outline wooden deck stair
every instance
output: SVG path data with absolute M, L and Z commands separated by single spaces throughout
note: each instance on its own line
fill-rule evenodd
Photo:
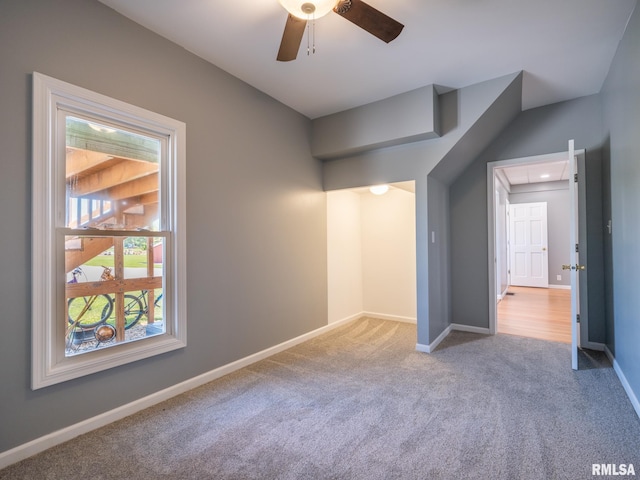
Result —
M 70 246 L 73 242 L 73 248 L 67 248 L 65 255 L 65 271 L 69 272 L 110 248 L 114 245 L 113 237 L 83 237 L 81 238 L 75 238 L 65 243 Z M 78 248 L 77 242 L 81 243 Z

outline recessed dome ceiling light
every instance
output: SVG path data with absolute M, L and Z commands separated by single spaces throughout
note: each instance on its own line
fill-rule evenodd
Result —
M 370 186 L 370 192 L 376 195 L 382 195 L 386 193 L 389 189 L 389 185 L 384 184 L 380 185 Z

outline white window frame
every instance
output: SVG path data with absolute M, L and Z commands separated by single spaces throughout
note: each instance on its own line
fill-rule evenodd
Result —
M 186 278 L 186 124 L 170 118 L 47 76 L 33 72 L 32 250 L 32 389 L 37 389 L 185 347 L 187 342 Z M 64 256 L 65 206 L 60 200 L 60 178 L 64 178 L 65 152 L 65 136 L 58 126 L 57 117 L 60 110 L 80 112 L 146 131 L 165 138 L 167 158 L 161 165 L 166 191 L 161 209 L 165 217 L 163 230 L 167 231 L 166 250 L 165 297 L 172 300 L 165 302 L 166 332 L 137 341 L 127 342 L 81 355 L 65 356 L 64 328 L 59 328 L 59 319 L 64 316 L 65 288 Z

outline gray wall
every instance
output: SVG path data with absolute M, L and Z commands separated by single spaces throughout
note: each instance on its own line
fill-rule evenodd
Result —
M 549 285 L 570 286 L 570 278 L 567 272 L 561 269 L 562 264 L 572 263 L 569 255 L 570 227 L 570 202 L 568 181 L 560 182 L 539 183 L 513 186 L 509 198 L 511 204 L 542 202 L 547 202 L 548 252 Z M 558 282 L 557 275 L 561 275 L 562 279 Z
M 581 184 L 585 209 L 581 212 L 580 225 L 582 230 L 581 237 L 587 237 L 589 250 L 584 252 L 585 258 L 580 262 L 588 265 L 588 272 L 583 272 L 581 288 L 589 289 L 588 303 L 581 310 L 588 313 L 591 321 L 588 325 L 588 339 L 593 342 L 604 342 L 605 335 L 603 289 L 602 233 L 600 168 L 602 135 L 601 113 L 599 97 L 595 95 L 525 111 L 521 113 L 451 186 L 450 191 L 452 322 L 472 326 L 489 328 L 489 296 L 487 256 L 488 240 L 486 163 L 490 162 L 567 151 L 568 139 L 575 139 L 576 149 L 586 149 L 586 166 Z M 585 183 L 590 194 L 584 196 Z
M 324 188 L 330 190 L 409 180 L 416 180 L 416 235 L 418 344 L 429 345 L 451 323 L 449 281 L 449 204 L 447 191 L 449 182 L 473 160 L 478 151 L 482 151 L 521 110 L 521 74 L 517 73 L 460 89 L 440 96 L 440 106 L 442 137 L 430 140 L 375 150 L 325 162 L 324 167 Z M 431 232 L 435 232 L 437 243 L 431 244 Z
M 431 342 L 445 330 L 451 322 L 451 302 L 449 268 L 449 236 L 450 232 L 449 225 L 449 210 L 448 187 L 437 179 L 430 175 L 427 182 L 428 190 L 428 230 L 427 234 L 428 256 L 429 306 L 429 338 Z
M 604 223 L 612 219 L 612 234 L 605 233 L 606 288 L 607 344 L 614 353 L 618 365 L 636 396 L 640 398 L 640 302 L 638 275 L 640 268 L 640 50 L 640 10 L 636 7 L 617 52 L 602 90 L 605 136 L 603 177 L 606 191 L 611 197 L 604 205 Z
M 309 120 L 190 53 L 135 24 L 94 0 L 4 0 L 0 12 L 0 205 L 0 295 L 2 334 L 0 338 L 0 452 L 38 437 L 112 409 L 327 324 L 326 263 L 326 202 L 321 183 L 321 164 L 309 154 Z M 40 268 L 30 263 L 31 207 L 31 74 L 34 70 L 180 120 L 187 123 L 188 348 L 35 391 L 30 391 L 30 270 Z
M 388 146 L 397 145 L 438 137 L 440 133 L 438 96 L 433 84 L 355 108 L 318 118 L 312 120 L 311 153 L 317 158 L 326 159 L 343 157 L 347 155 Z

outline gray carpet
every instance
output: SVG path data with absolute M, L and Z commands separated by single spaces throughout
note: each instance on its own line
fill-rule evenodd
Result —
M 361 319 L 221 379 L 2 470 L 0 479 L 461 479 L 591 479 L 592 463 L 632 464 L 640 471 L 640 422 L 607 359 L 601 353 L 582 354 L 580 372 L 571 371 L 568 345 L 503 335 L 491 336 L 453 332 L 431 355 L 415 352 L 416 334 L 415 325 L 370 319 Z

